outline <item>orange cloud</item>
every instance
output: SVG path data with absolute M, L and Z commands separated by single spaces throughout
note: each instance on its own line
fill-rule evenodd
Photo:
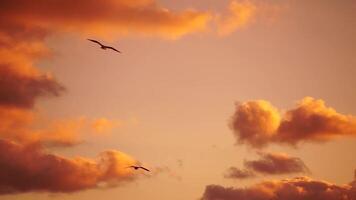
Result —
M 179 12 L 175 12 L 161 6 L 153 0 L 128 1 L 126 0 L 104 0 L 99 3 L 94 0 L 79 0 L 74 3 L 69 0 L 51 0 L 53 1 L 38 0 L 35 4 L 24 0 L 6 0 L 1 3 L 0 10 L 2 14 L 2 18 L 5 22 L 0 23 L 7 26 L 7 28 L 14 26 L 37 28 L 49 31 L 71 31 L 83 33 L 87 35 L 115 36 L 130 33 L 148 35 L 157 35 L 170 38 L 176 38 L 189 33 L 204 30 L 210 18 L 210 14 L 208 13 L 191 10 L 186 10 Z M 12 20 L 10 25 L 4 20 Z
M 307 177 L 298 177 L 300 178 L 289 179 L 278 181 L 268 181 L 257 184 L 250 187 L 242 188 L 223 187 L 219 185 L 208 185 L 205 189 L 205 191 L 201 200 L 219 200 L 217 199 L 231 200 L 280 200 L 352 200 L 356 199 L 356 187 L 355 181 L 347 185 L 337 185 L 323 181 L 313 180 Z
M 258 9 L 256 4 L 255 4 L 250 1 L 231 1 L 229 7 L 228 6 L 229 12 L 227 15 L 218 17 L 217 20 L 218 33 L 221 35 L 225 35 L 229 34 L 233 32 L 237 29 L 242 28 L 246 26 L 252 22 L 256 16 L 257 9 Z
M 100 133 L 109 131 L 117 125 L 117 121 L 111 121 L 105 118 L 102 118 L 94 120 L 83 117 L 69 119 L 43 120 L 39 120 L 44 117 L 37 113 L 28 109 L 4 107 L 0 106 L 0 128 L 0 138 L 7 139 L 22 143 L 39 143 L 48 146 L 71 146 L 82 142 L 81 138 L 84 132 L 87 133 L 98 132 Z
M 327 141 L 336 137 L 341 137 L 351 135 L 356 137 L 356 117 L 351 115 L 345 115 L 338 113 L 332 108 L 326 106 L 324 100 L 317 100 L 310 97 L 306 97 L 300 102 L 298 104 L 296 108 L 291 110 L 287 111 L 281 124 L 278 130 L 279 134 L 278 140 L 286 142 L 292 144 L 296 144 L 299 140 L 312 141 Z
M 113 128 L 118 126 L 119 124 L 120 123 L 116 120 L 110 120 L 106 118 L 101 118 L 94 120 L 92 123 L 92 127 L 96 133 L 105 133 L 110 132 Z
M 251 101 L 237 104 L 235 113 L 232 118 L 231 127 L 235 132 L 235 136 L 238 138 L 238 142 L 243 143 L 247 142 L 253 146 L 257 146 L 258 147 L 264 145 L 272 138 L 279 126 L 281 118 L 278 110 L 273 107 L 269 102 L 261 100 Z
M 67 158 L 45 152 L 40 146 L 29 146 L 17 144 L 6 140 L 0 140 L 0 194 L 5 194 L 40 191 L 53 192 L 63 192 L 65 193 L 94 188 L 103 187 L 133 180 L 138 177 L 125 167 L 138 163 L 133 158 L 123 153 L 116 151 L 106 151 L 101 153 L 97 159 L 92 159 L 80 157 L 74 158 Z
M 292 145 L 296 145 L 301 142 L 322 142 L 331 140 L 335 138 L 347 136 L 356 136 L 356 117 L 351 115 L 345 115 L 338 113 L 332 108 L 326 106 L 323 100 L 314 99 L 310 97 L 306 97 L 300 101 L 295 109 L 288 110 L 286 113 L 282 114 L 268 102 L 264 101 L 251 101 L 237 105 L 235 113 L 232 118 L 231 127 L 239 143 L 246 143 L 254 147 L 260 148 L 272 143 L 283 143 Z

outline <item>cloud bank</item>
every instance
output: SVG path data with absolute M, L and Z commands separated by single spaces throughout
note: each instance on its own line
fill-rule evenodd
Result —
M 308 177 L 300 177 L 296 178 L 277 181 L 266 181 L 249 187 L 243 188 L 224 187 L 219 185 L 210 185 L 206 186 L 205 191 L 201 199 L 202 200 L 251 200 L 326 200 L 352 200 L 356 199 L 356 181 L 346 185 L 338 185 L 322 181 L 314 180 Z
M 204 30 L 210 17 L 209 13 L 190 10 L 185 10 L 177 12 L 168 9 L 161 6 L 154 0 L 141 0 L 137 1 L 119 0 L 105 0 L 98 2 L 94 0 L 79 0 L 74 2 L 69 0 L 54 0 L 50 1 L 42 0 L 36 0 L 36 2 L 31 2 L 24 0 L 5 0 L 0 3 L 0 11 L 3 15 L 0 19 L 0 25 L 10 32 L 29 28 L 40 32 L 65 31 L 79 32 L 84 34 L 93 35 L 110 36 L 128 34 L 156 35 L 166 37 L 174 38 L 179 37 L 188 33 Z
M 19 144 L 6 140 L 0 140 L 0 194 L 6 194 L 37 191 L 56 192 L 65 192 L 65 193 L 88 189 L 114 185 L 122 182 L 134 180 L 137 177 L 126 167 L 138 163 L 133 158 L 121 152 L 112 150 L 100 153 L 98 159 L 93 159 L 80 157 L 74 158 L 67 158 L 45 152 L 43 148 L 39 146 L 33 145 L 28 146 Z

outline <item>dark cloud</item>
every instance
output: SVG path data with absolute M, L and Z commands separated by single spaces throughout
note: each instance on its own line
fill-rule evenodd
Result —
M 67 158 L 45 152 L 40 146 L 31 146 L 17 144 L 6 140 L 0 140 L 0 194 L 6 194 L 28 192 L 38 191 L 55 192 L 61 192 L 66 193 L 81 190 L 115 185 L 120 182 L 130 181 L 134 180 L 136 176 L 132 172 L 132 170 L 125 168 L 137 162 L 134 159 L 123 153 L 116 151 L 108 151 L 102 152 L 97 160 L 82 157 L 72 158 Z
M 279 153 L 260 153 L 261 159 L 257 160 L 245 161 L 244 166 L 245 164 L 245 167 L 258 173 L 264 174 L 275 175 L 280 174 L 301 173 L 305 173 L 309 171 L 305 164 L 304 163 L 301 159 L 296 157 L 292 157 L 288 155 Z
M 310 97 L 306 97 L 299 102 L 296 108 L 289 110 L 282 114 L 268 102 L 263 100 L 253 101 L 237 104 L 236 109 L 231 122 L 231 127 L 239 143 L 246 143 L 253 147 L 258 148 L 264 147 L 271 143 L 289 144 L 294 146 L 302 142 L 322 142 L 331 140 L 339 137 L 350 136 L 356 136 L 356 116 L 346 115 L 338 113 L 332 108 L 326 106 L 323 100 L 314 99 Z
M 251 178 L 256 176 L 254 172 L 250 170 L 246 169 L 239 169 L 235 167 L 230 167 L 227 171 L 225 175 L 224 176 L 225 178 L 238 179 L 244 179 Z
M 319 181 L 306 177 L 298 177 L 300 178 L 289 179 L 278 181 L 268 181 L 244 188 L 239 188 L 225 187 L 218 185 L 208 185 L 205 189 L 205 191 L 201 200 L 356 200 L 356 191 L 355 184 L 339 185 L 334 184 L 323 181 Z
M 259 152 L 260 159 L 254 160 L 248 160 L 244 162 L 244 169 L 239 169 L 235 167 L 230 167 L 227 172 L 225 176 L 226 178 L 241 179 L 251 178 L 257 176 L 258 174 L 269 175 L 279 175 L 288 174 L 301 173 L 305 173 L 309 172 L 309 170 L 302 160 L 296 157 L 292 157 L 286 154 L 278 153 L 265 153 Z
M 31 75 L 17 72 L 14 66 L 5 65 L 0 63 L 0 105 L 16 107 L 29 108 L 33 108 L 36 98 L 43 96 L 58 96 L 64 91 L 64 87 L 60 85 L 57 81 L 50 77 L 45 75 Z

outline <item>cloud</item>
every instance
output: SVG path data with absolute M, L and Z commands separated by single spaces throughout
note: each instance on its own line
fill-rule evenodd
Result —
M 12 65 L 9 63 L 3 63 L 7 61 L 6 57 L 0 61 L 0 105 L 12 107 L 33 108 L 35 101 L 38 97 L 47 96 L 58 96 L 64 92 L 64 87 L 49 75 L 42 74 L 38 73 L 31 73 L 23 71 L 20 71 L 16 65 Z M 3 57 L 0 49 L 0 59 Z
M 245 167 L 256 172 L 263 174 L 269 174 L 271 175 L 282 174 L 299 173 L 303 173 L 308 172 L 308 169 L 304 163 L 301 159 L 296 157 L 292 157 L 286 154 L 278 153 L 260 153 L 261 158 L 258 160 L 245 161 L 245 164 L 244 162 Z
M 346 185 L 338 185 L 322 181 L 314 180 L 308 177 L 301 177 L 297 178 L 277 181 L 268 181 L 244 188 L 239 188 L 225 187 L 218 185 L 210 185 L 206 186 L 205 191 L 201 200 L 222 200 L 220 199 L 229 200 L 278 200 L 352 200 L 356 199 L 356 185 L 353 183 Z
M 111 150 L 100 153 L 98 159 L 93 159 L 80 157 L 72 158 L 67 158 L 46 152 L 39 146 L 29 146 L 17 144 L 6 140 L 0 140 L 0 194 L 6 194 L 28 192 L 39 191 L 44 192 L 62 192 L 67 193 L 82 190 L 101 187 L 134 180 L 137 177 L 126 167 L 137 163 L 133 158 L 121 152 Z
M 218 33 L 221 35 L 225 35 L 229 34 L 233 32 L 237 29 L 245 27 L 253 21 L 256 15 L 257 9 L 257 5 L 253 3 L 251 2 L 253 1 L 231 1 L 228 8 L 229 11 L 227 15 L 217 17 L 217 21 Z
M 295 146 L 302 142 L 325 142 L 336 138 L 348 136 L 356 136 L 356 117 L 351 115 L 346 115 L 338 113 L 332 108 L 326 106 L 323 100 L 306 97 L 297 104 L 296 108 L 289 110 L 282 114 L 268 102 L 262 100 L 245 102 L 236 105 L 236 109 L 230 124 L 238 143 L 246 143 L 253 147 L 258 148 L 264 147 L 271 143 L 289 144 Z
M 239 169 L 235 167 L 230 167 L 227 171 L 225 175 L 224 176 L 225 178 L 238 179 L 244 179 L 251 178 L 256 176 L 254 172 L 250 170 L 246 169 Z
M 255 101 L 251 101 L 242 103 L 236 105 L 236 110 L 232 118 L 231 127 L 234 131 L 235 135 L 240 143 L 247 143 L 253 146 L 258 147 L 265 145 L 269 142 L 275 133 L 279 126 L 281 118 L 278 110 L 273 107 L 269 102 L 262 100 Z
M 254 0 L 231 0 L 225 13 L 216 15 L 215 20 L 218 35 L 225 36 L 230 34 L 238 30 L 240 30 L 257 23 L 264 23 L 262 24 L 270 23 L 276 20 L 283 11 L 287 10 L 286 2 L 269 2 Z
M 104 133 L 111 132 L 111 130 L 119 125 L 119 122 L 116 120 L 110 120 L 106 118 L 101 118 L 94 120 L 92 123 L 92 127 L 96 133 Z
M 0 129 L 0 138 L 6 139 L 25 144 L 34 143 L 39 143 L 48 147 L 58 146 L 62 147 L 75 145 L 83 142 L 82 136 L 85 132 L 88 136 L 91 133 L 99 133 L 111 131 L 114 126 L 116 121 L 107 119 L 108 118 L 91 119 L 87 117 L 65 118 L 66 119 L 43 120 L 47 117 L 42 116 L 38 113 L 28 109 L 3 107 L 0 106 Z
M 225 176 L 226 178 L 239 179 L 245 179 L 255 177 L 259 174 L 268 175 L 278 175 L 298 173 L 305 173 L 309 172 L 309 170 L 302 160 L 296 157 L 292 157 L 286 154 L 280 153 L 265 153 L 259 152 L 260 159 L 254 160 L 248 160 L 244 162 L 244 169 L 239 169 L 235 167 L 230 167 L 227 172 Z
M 79 32 L 88 35 L 100 35 L 104 37 L 109 37 L 129 34 L 156 35 L 171 38 L 176 38 L 189 33 L 204 30 L 210 18 L 210 13 L 188 10 L 176 12 L 163 7 L 153 0 L 141 0 L 137 1 L 119 0 L 104 0 L 99 3 L 94 0 L 79 0 L 74 3 L 69 0 L 55 0 L 49 1 L 43 0 L 39 0 L 34 4 L 25 0 L 6 0 L 1 3 L 2 24 L 4 26 L 17 28 L 16 25 L 20 27 L 35 27 L 41 30 L 62 32 L 63 31 Z M 11 23 L 5 21 L 11 19 Z

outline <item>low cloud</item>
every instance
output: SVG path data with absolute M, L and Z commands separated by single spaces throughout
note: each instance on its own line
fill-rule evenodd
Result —
M 286 154 L 278 153 L 260 153 L 261 158 L 257 160 L 245 161 L 244 166 L 245 164 L 245 167 L 258 173 L 264 174 L 275 175 L 280 174 L 301 173 L 305 173 L 309 171 L 305 164 L 304 163 L 301 159 L 296 157 L 292 157 Z
M 235 179 L 243 179 L 255 177 L 260 174 L 265 175 L 281 175 L 288 174 L 303 173 L 307 173 L 310 171 L 301 159 L 296 157 L 292 157 L 286 154 L 280 153 L 265 153 L 259 152 L 260 159 L 254 160 L 248 160 L 244 162 L 244 169 L 239 169 L 235 167 L 229 168 L 225 177 Z
M 224 187 L 219 185 L 210 185 L 206 186 L 205 191 L 201 200 L 241 200 L 290 200 L 352 200 L 356 199 L 356 186 L 355 182 L 345 185 L 338 185 L 322 181 L 314 180 L 308 177 L 300 177 L 298 178 L 288 179 L 277 181 L 267 181 L 249 187 L 243 188 Z
M 29 192 L 60 192 L 67 193 L 82 190 L 114 185 L 123 182 L 131 181 L 137 178 L 130 169 L 125 167 L 138 163 L 133 158 L 121 152 L 112 150 L 100 153 L 98 159 L 93 159 L 80 157 L 72 158 L 67 158 L 46 152 L 39 146 L 28 146 L 19 144 L 6 140 L 0 140 L 0 194 L 7 194 Z
M 231 126 L 238 143 L 245 143 L 256 148 L 261 148 L 266 146 L 271 143 L 287 144 L 295 146 L 302 142 L 325 142 L 337 138 L 348 136 L 356 136 L 356 117 L 351 115 L 346 115 L 338 113 L 332 108 L 326 106 L 324 101 L 320 99 L 315 99 L 310 97 L 306 97 L 299 102 L 295 108 L 282 113 L 274 107 L 268 102 L 263 100 L 253 101 L 237 104 L 236 109 L 231 121 Z
M 224 176 L 225 178 L 236 179 L 244 179 L 251 178 L 256 176 L 254 172 L 250 170 L 246 169 L 241 169 L 234 167 L 230 167 L 227 171 L 225 175 Z

